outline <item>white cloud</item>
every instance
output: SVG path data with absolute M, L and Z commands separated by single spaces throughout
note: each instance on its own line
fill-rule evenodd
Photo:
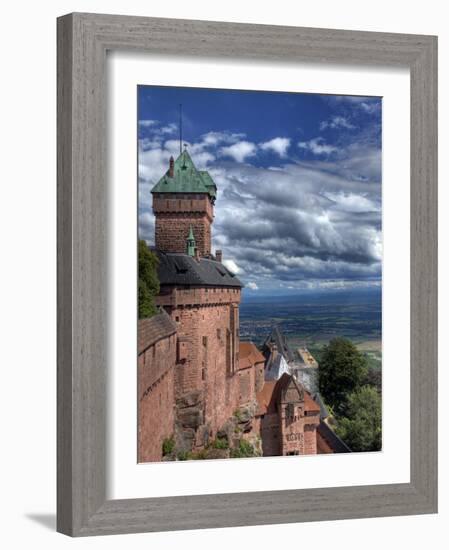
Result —
M 283 137 L 277 137 L 265 142 L 260 144 L 261 149 L 265 151 L 272 151 L 276 153 L 281 157 L 285 157 L 289 146 L 290 146 L 290 139 Z
M 380 212 L 380 205 L 362 194 L 339 192 L 337 193 L 325 193 L 325 196 L 334 202 L 339 210 L 347 212 Z
M 221 143 L 233 144 L 241 140 L 246 136 L 242 133 L 237 133 L 221 132 L 211 131 L 201 136 L 203 146 L 207 147 L 211 146 L 215 146 Z
M 299 142 L 298 147 L 309 151 L 315 155 L 328 155 L 337 151 L 338 151 L 338 148 L 334 146 L 325 143 L 324 139 L 320 137 L 312 139 L 306 142 Z
M 251 281 L 246 284 L 246 288 L 247 287 L 252 290 L 257 290 L 259 289 L 258 285 L 254 282 Z
M 222 262 L 229 271 L 234 274 L 238 274 L 242 271 L 240 267 L 238 266 L 234 260 L 230 259 L 224 259 L 223 262 Z
M 350 105 L 354 108 L 359 109 L 363 111 L 368 114 L 375 114 L 379 112 L 381 108 L 381 97 L 359 96 L 337 96 L 329 95 L 328 100 L 331 104 L 340 103 Z
M 320 131 L 328 128 L 335 129 L 354 129 L 355 127 L 346 117 L 340 116 L 333 116 L 330 120 L 321 122 L 320 127 Z
M 173 123 L 171 123 L 167 125 L 160 128 L 160 132 L 163 134 L 172 134 L 177 131 L 177 125 Z
M 142 128 L 147 128 L 158 124 L 158 121 L 154 120 L 146 119 L 143 120 L 139 120 L 139 126 L 144 127 Z
M 366 102 L 362 102 L 361 101 L 360 106 L 363 110 L 365 112 L 369 114 L 374 114 L 380 110 L 380 102 L 369 102 L 371 103 Z
M 221 156 L 228 156 L 232 157 L 235 161 L 240 163 L 244 162 L 247 157 L 253 157 L 256 153 L 256 146 L 254 143 L 243 140 L 229 146 L 222 147 L 220 150 Z

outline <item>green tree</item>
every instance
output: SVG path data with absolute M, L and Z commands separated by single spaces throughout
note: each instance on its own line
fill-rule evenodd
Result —
M 155 253 L 149 250 L 145 240 L 139 240 L 138 257 L 139 283 L 138 289 L 139 293 L 139 318 L 145 318 L 153 316 L 157 311 L 154 298 L 159 292 L 159 282 L 157 273 L 157 269 L 159 261 Z
M 381 425 L 381 399 L 379 393 L 374 387 L 365 385 L 361 387 L 349 396 L 347 405 L 346 416 L 339 420 L 336 430 L 337 434 L 344 440 L 351 450 L 356 452 L 371 451 L 376 451 L 381 449 L 382 428 Z
M 344 413 L 348 398 L 351 393 L 359 387 L 366 376 L 367 369 L 365 357 L 357 349 L 353 343 L 344 338 L 334 338 L 324 347 L 319 367 L 319 381 L 320 391 L 326 401 L 335 411 L 338 414 Z

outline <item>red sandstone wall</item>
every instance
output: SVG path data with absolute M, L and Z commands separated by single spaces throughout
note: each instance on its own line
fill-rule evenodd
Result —
M 175 198 L 170 198 L 160 195 L 153 198 L 153 210 L 155 214 L 155 244 L 157 249 L 167 252 L 186 253 L 186 240 L 191 226 L 192 226 L 197 248 L 201 256 L 211 255 L 211 225 L 213 218 L 213 208 L 207 195 L 198 195 L 196 199 L 191 199 L 179 197 Z
M 232 304 L 236 306 L 240 303 L 241 293 L 240 288 L 212 288 L 187 287 L 183 288 L 175 288 L 165 291 L 165 294 L 161 294 L 156 297 L 156 304 L 165 308 L 170 311 L 174 320 L 173 310 L 182 306 L 191 307 L 198 307 L 207 305 L 212 306 L 223 304 L 227 305 Z M 238 327 L 238 315 L 236 326 Z M 236 309 L 238 313 L 238 308 L 234 308 Z
M 249 402 L 255 399 L 255 376 L 254 367 L 248 367 L 250 368 L 241 369 L 238 374 L 239 380 L 239 400 L 240 404 L 244 404 Z
M 295 406 L 293 419 L 287 415 L 287 409 L 284 404 L 282 407 L 282 420 L 281 424 L 282 440 L 282 454 L 286 455 L 293 452 L 297 452 L 300 454 L 316 454 L 316 429 L 319 422 L 319 413 L 312 414 L 308 411 L 304 417 L 304 410 L 303 406 Z
M 315 424 L 306 424 L 304 427 L 304 454 L 317 454 L 317 428 Z
M 146 349 L 138 358 L 138 415 L 139 419 L 138 430 L 138 462 L 160 461 L 162 457 L 162 443 L 164 438 L 168 438 L 173 434 L 174 420 L 174 369 L 176 358 L 176 334 L 164 339 Z
M 281 454 L 281 436 L 279 422 L 279 416 L 276 412 L 275 414 L 265 414 L 260 420 L 260 432 L 262 443 L 263 456 L 277 456 Z
M 185 305 L 189 299 L 191 304 L 195 293 L 197 303 L 202 301 L 202 305 L 175 307 L 171 310 L 171 318 L 177 322 L 179 343 L 183 346 L 184 359 L 177 364 L 175 372 L 175 385 L 177 397 L 187 392 L 198 389 L 203 390 L 205 398 L 205 423 L 209 423 L 213 437 L 238 407 L 239 399 L 238 375 L 232 373 L 237 363 L 238 337 L 238 323 L 232 323 L 234 303 L 240 300 L 240 292 L 227 289 L 184 289 L 177 298 Z M 177 300 L 176 296 L 172 296 L 171 300 Z
M 304 454 L 304 419 L 303 415 L 304 413 L 303 402 L 299 405 L 295 404 L 293 417 L 287 414 L 287 406 L 282 404 L 281 419 L 281 431 L 282 443 L 281 454 L 285 455 L 293 453 Z
M 257 393 L 261 391 L 263 387 L 264 383 L 264 363 L 257 363 L 255 366 L 255 392 Z

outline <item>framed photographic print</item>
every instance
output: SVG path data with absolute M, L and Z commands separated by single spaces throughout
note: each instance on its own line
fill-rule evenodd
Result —
M 71 13 L 58 22 L 58 530 L 72 536 L 294 522 L 436 512 L 437 502 L 436 285 L 436 37 Z

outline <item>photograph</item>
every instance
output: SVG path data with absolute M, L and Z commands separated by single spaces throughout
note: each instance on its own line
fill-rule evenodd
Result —
M 138 150 L 138 215 L 137 254 L 138 259 L 137 364 L 137 463 L 369 452 L 382 452 L 382 97 L 138 85 L 136 127 Z

